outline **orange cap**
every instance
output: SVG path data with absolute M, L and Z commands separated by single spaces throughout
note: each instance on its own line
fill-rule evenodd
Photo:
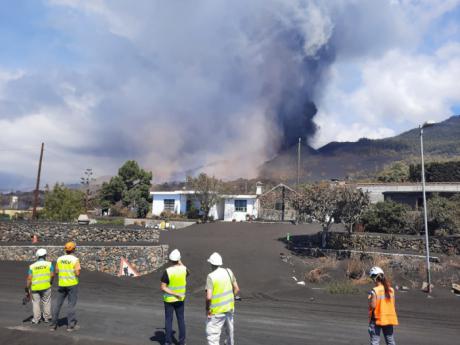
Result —
M 66 251 L 71 251 L 75 250 L 76 246 L 77 245 L 73 242 L 68 242 L 64 245 L 66 246 L 64 247 Z

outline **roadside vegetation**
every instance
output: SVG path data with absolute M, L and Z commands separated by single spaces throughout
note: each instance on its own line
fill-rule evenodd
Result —
M 152 173 L 142 169 L 136 161 L 130 160 L 123 164 L 118 171 L 118 175 L 111 178 L 109 182 L 104 182 L 99 192 L 100 207 L 103 209 L 110 209 L 113 216 L 125 216 L 130 217 L 145 218 L 150 208 L 150 185 L 152 178 Z
M 67 188 L 62 184 L 56 184 L 52 190 L 47 189 L 45 192 L 45 202 L 43 211 L 39 213 L 39 219 L 43 219 L 55 221 L 62 221 L 64 222 L 76 220 L 80 214 L 84 212 L 84 206 L 85 194 L 81 191 Z
M 372 266 L 380 266 L 384 271 L 386 276 L 395 288 L 400 290 L 415 289 L 421 289 L 423 283 L 426 279 L 426 267 L 423 258 L 397 256 L 391 257 L 377 254 L 369 255 L 363 254 L 347 258 L 338 258 L 334 255 L 317 258 L 304 258 L 305 271 L 304 278 L 307 285 L 321 288 L 332 294 L 354 294 L 361 293 L 368 288 L 371 283 L 367 273 Z M 460 258 L 454 256 L 445 259 L 438 263 L 433 262 L 431 267 L 433 283 L 439 287 L 450 288 L 452 284 L 460 281 Z
M 360 190 L 358 190 L 351 186 L 345 185 L 336 185 L 324 182 L 318 184 L 301 186 L 293 196 L 292 204 L 298 213 L 298 217 L 299 221 L 316 221 L 320 223 L 322 227 L 322 247 L 326 247 L 327 237 L 333 222 L 342 222 L 351 234 L 354 225 L 358 223 L 369 204 L 369 199 L 367 195 Z

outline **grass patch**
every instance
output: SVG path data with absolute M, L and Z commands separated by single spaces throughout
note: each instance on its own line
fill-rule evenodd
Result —
M 331 294 L 341 294 L 352 295 L 359 294 L 360 290 L 354 285 L 349 281 L 339 281 L 337 282 L 333 282 L 329 284 L 326 288 L 326 292 L 327 291 Z
M 97 218 L 97 224 L 110 225 L 124 225 L 124 218 Z

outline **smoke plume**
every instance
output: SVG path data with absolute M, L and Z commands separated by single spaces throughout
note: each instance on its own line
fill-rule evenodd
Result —
M 31 70 L 9 76 L 3 83 L 4 96 L 0 103 L 1 114 L 8 118 L 27 119 L 25 127 L 31 131 L 40 123 L 45 140 L 58 156 L 65 154 L 67 161 L 54 159 L 47 173 L 67 171 L 70 177 L 89 165 L 100 175 L 111 173 L 126 159 L 138 159 L 143 166 L 153 171 L 157 180 L 182 177 L 188 173 L 203 171 L 227 178 L 256 176 L 259 165 L 282 149 L 296 143 L 299 137 L 309 139 L 315 132 L 314 118 L 331 66 L 336 60 L 379 53 L 397 41 L 409 40 L 411 30 L 400 30 L 404 20 L 399 8 L 390 2 L 377 5 L 366 0 L 354 0 L 345 5 L 343 1 L 297 0 L 272 0 L 116 1 L 51 0 L 48 4 L 48 25 L 66 36 L 65 50 L 71 62 L 51 66 L 46 70 Z

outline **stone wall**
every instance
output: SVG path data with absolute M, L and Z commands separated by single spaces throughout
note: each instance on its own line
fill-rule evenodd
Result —
M 167 262 L 168 250 L 168 245 L 159 245 L 160 230 L 132 226 L 128 227 L 111 225 L 79 225 L 74 223 L 9 221 L 0 221 L 0 260 L 11 261 L 33 261 L 35 253 L 38 248 L 47 248 L 49 259 L 55 261 L 59 255 L 63 255 L 63 243 L 71 240 L 77 242 L 77 249 L 76 254 L 80 259 L 83 268 L 92 271 L 100 271 L 114 275 L 118 274 L 120 266 L 120 258 L 123 257 L 142 275 L 156 270 Z M 30 245 L 32 235 L 37 235 L 39 242 L 35 245 Z
M 73 223 L 41 222 L 13 221 L 0 221 L 0 242 L 30 242 L 32 235 L 37 235 L 40 242 L 51 243 L 64 243 L 70 240 L 78 242 L 138 242 L 159 243 L 159 230 L 132 226 L 128 227 L 112 225 L 100 225 L 96 224 L 92 225 L 80 225 Z
M 114 275 L 118 275 L 120 264 L 120 258 L 123 257 L 142 275 L 155 271 L 167 262 L 168 252 L 168 245 L 144 246 L 135 246 L 109 245 L 107 246 L 78 246 L 77 250 L 75 254 L 80 260 L 82 268 L 92 271 L 100 271 Z M 40 247 L 31 245 L 15 246 L 2 245 L 0 248 L 0 260 L 7 261 L 26 261 L 31 262 L 35 260 L 35 252 Z M 62 246 L 46 246 L 39 246 L 46 249 L 48 253 L 48 260 L 55 261 L 60 255 L 64 255 Z
M 381 249 L 391 251 L 401 251 L 419 253 L 425 253 L 425 240 L 423 236 L 410 236 L 379 234 L 360 234 L 330 233 L 327 247 L 333 249 L 347 249 L 358 250 Z M 454 255 L 460 255 L 460 236 L 448 236 L 444 237 L 430 236 L 429 240 L 430 248 L 430 252 L 439 254 Z

